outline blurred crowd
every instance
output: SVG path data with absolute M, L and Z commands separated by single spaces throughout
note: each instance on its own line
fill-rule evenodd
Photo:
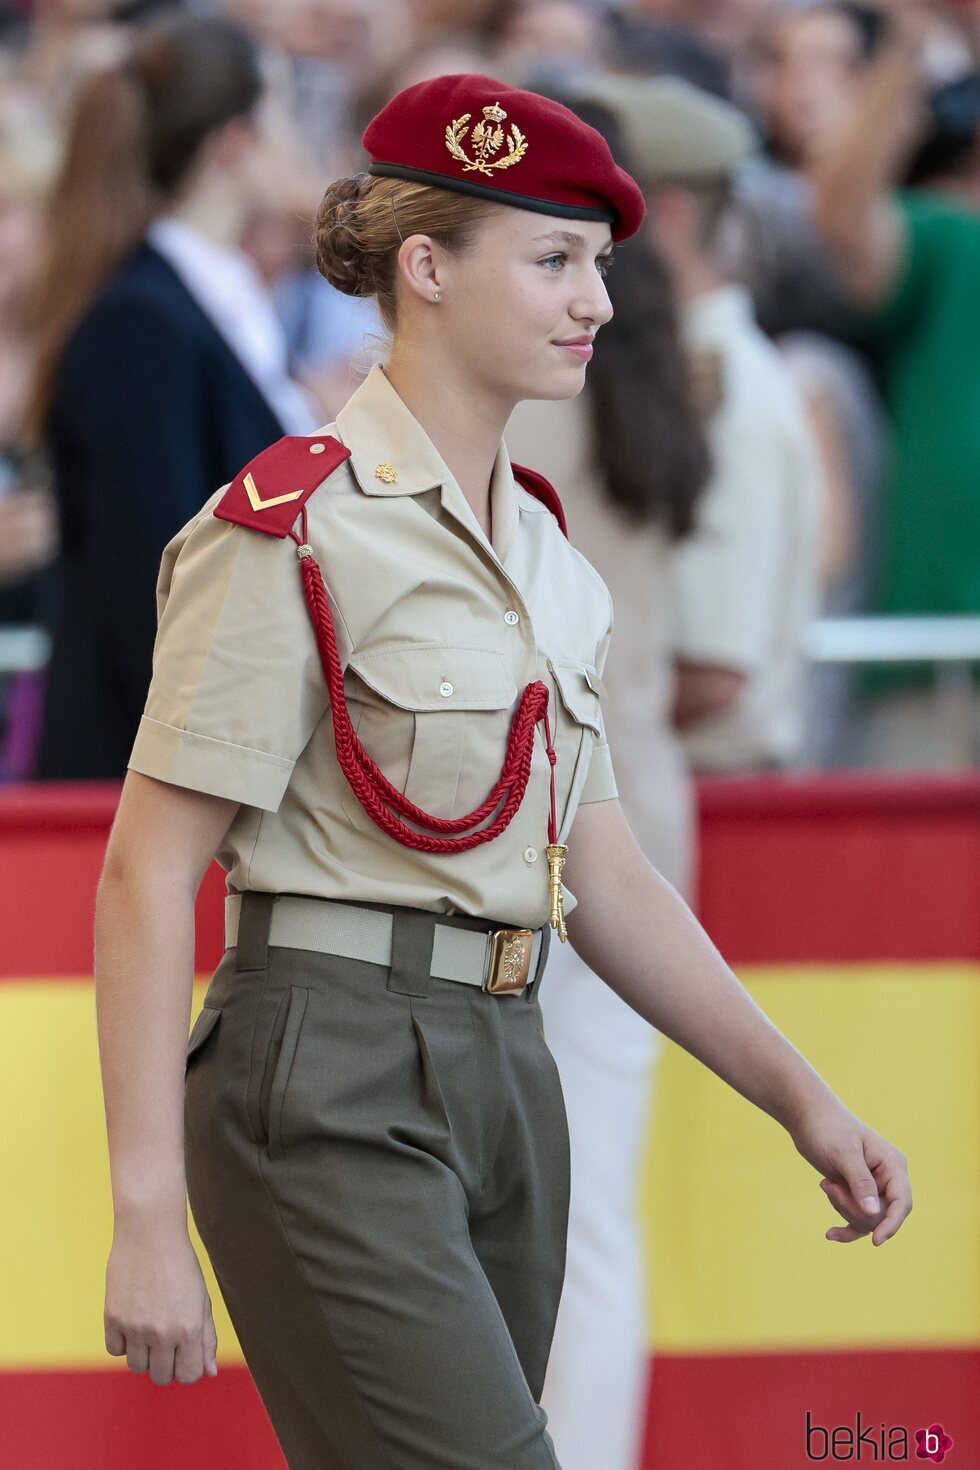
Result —
M 618 637 L 659 639 L 670 666 L 669 721 L 692 769 L 713 772 L 853 764 L 955 766 L 977 761 L 976 661 L 967 623 L 955 662 L 941 630 L 980 613 L 980 5 L 919 0 L 648 0 L 624 6 L 596 0 L 244 0 L 180 4 L 157 0 L 6 0 L 0 17 L 0 780 L 122 777 L 149 681 L 159 557 L 167 540 L 251 456 L 283 433 L 307 433 L 332 420 L 385 344 L 373 301 L 339 294 L 315 269 L 312 223 L 326 184 L 363 168 L 362 128 L 397 90 L 433 74 L 474 70 L 557 97 L 606 132 L 649 199 L 643 238 L 624 243 L 608 285 L 618 315 L 598 339 L 593 405 L 618 437 L 604 457 L 623 509 L 632 494 L 659 496 L 666 539 L 661 592 L 613 587 Z M 906 658 L 869 626 L 840 659 L 819 660 L 807 638 L 815 619 L 908 618 Z M 516 412 L 511 457 L 549 472 L 532 445 L 549 425 Z M 597 370 L 605 337 L 629 380 Z M 555 418 L 552 447 L 570 444 L 573 424 Z

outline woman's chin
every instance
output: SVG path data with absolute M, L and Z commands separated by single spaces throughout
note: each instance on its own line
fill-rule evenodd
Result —
M 534 382 L 526 382 L 521 391 L 521 398 L 558 401 L 575 397 L 582 391 L 586 377 L 586 362 L 573 362 L 565 367 L 536 375 Z

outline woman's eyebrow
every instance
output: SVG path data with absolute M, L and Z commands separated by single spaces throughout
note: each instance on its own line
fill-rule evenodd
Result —
M 560 241 L 573 246 L 586 247 L 588 242 L 582 235 L 575 231 L 556 230 L 531 238 L 535 241 L 542 240 L 553 240 Z M 605 248 L 611 248 L 613 242 L 611 237 Z

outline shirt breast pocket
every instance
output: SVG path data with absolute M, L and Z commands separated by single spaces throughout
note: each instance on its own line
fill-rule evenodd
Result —
M 551 706 L 553 710 L 552 725 L 557 757 L 555 769 L 556 799 L 559 817 L 559 841 L 563 841 L 573 820 L 579 797 L 585 784 L 593 748 L 604 732 L 600 708 L 601 682 L 593 667 L 580 660 L 564 658 L 548 658 L 547 664 L 559 697 Z
M 430 814 L 442 817 L 458 817 L 480 805 L 497 780 L 504 759 L 510 723 L 519 692 L 507 658 L 498 650 L 475 646 L 434 642 L 386 645 L 352 653 L 345 674 L 345 691 L 352 725 L 367 754 L 401 793 Z M 352 826 L 364 830 L 376 827 L 348 783 L 341 803 Z

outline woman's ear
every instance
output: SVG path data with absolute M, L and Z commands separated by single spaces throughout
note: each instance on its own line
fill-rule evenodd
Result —
M 442 251 L 436 242 L 426 235 L 417 233 L 406 238 L 399 247 L 397 266 L 407 285 L 420 299 L 431 301 L 435 293 L 441 289 L 443 272 Z

